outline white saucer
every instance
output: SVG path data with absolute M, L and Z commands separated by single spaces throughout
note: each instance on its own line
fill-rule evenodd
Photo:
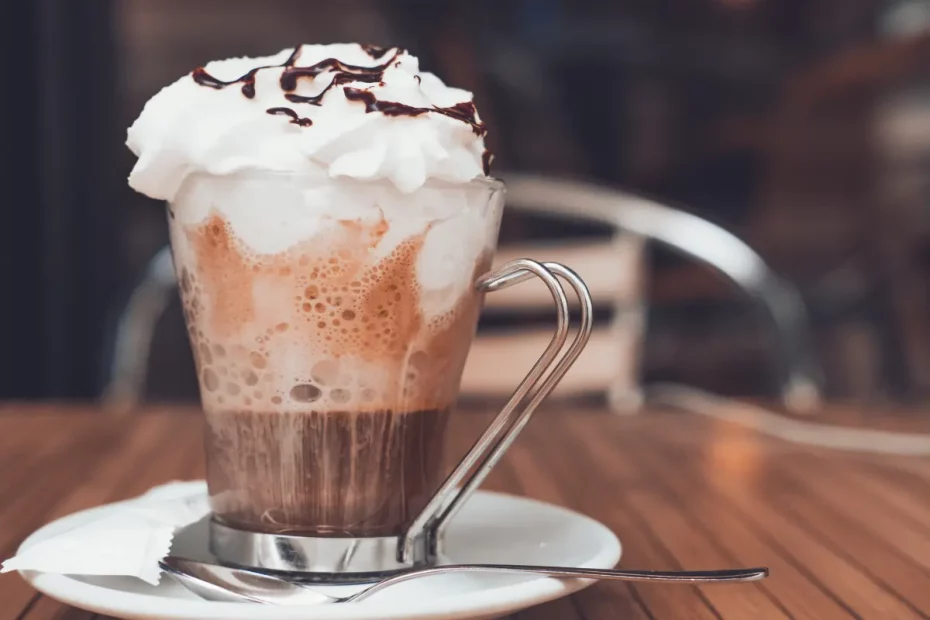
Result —
M 199 599 L 165 576 L 157 587 L 129 577 L 78 577 L 25 571 L 22 576 L 43 594 L 73 606 L 102 614 L 130 619 L 217 620 L 348 620 L 493 618 L 564 596 L 590 585 L 592 581 L 516 576 L 467 574 L 435 576 L 400 584 L 361 603 L 307 607 L 284 607 L 231 603 L 215 603 Z M 538 501 L 508 495 L 478 491 L 449 527 L 446 552 L 451 563 L 510 563 L 602 568 L 615 567 L 622 552 L 618 538 L 600 523 L 578 513 Z M 105 516 L 116 503 L 69 515 L 36 531 L 22 544 L 24 548 L 93 519 Z M 202 557 L 206 550 L 205 528 L 194 527 L 177 537 L 172 551 L 181 556 Z M 205 487 L 196 482 L 191 488 L 197 493 L 205 493 Z

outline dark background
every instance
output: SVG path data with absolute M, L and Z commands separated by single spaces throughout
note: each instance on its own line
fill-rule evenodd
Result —
M 210 59 L 270 53 L 301 42 L 363 41 L 407 47 L 447 82 L 474 91 L 500 168 L 594 181 L 660 198 L 726 226 L 752 244 L 778 272 L 799 288 L 812 314 L 814 347 L 823 366 L 828 397 L 862 401 L 917 400 L 930 394 L 930 335 L 928 329 L 930 110 L 930 2 L 922 0 L 655 0 L 621 1 L 518 0 L 425 2 L 236 0 L 41 0 L 6 3 L 4 135 L 6 194 L 0 223 L 0 398 L 93 398 L 101 393 L 114 316 L 151 255 L 167 241 L 162 206 L 133 193 L 124 183 L 133 159 L 124 145 L 125 129 L 156 90 Z M 771 395 L 765 331 L 738 294 L 707 270 L 652 249 L 649 283 L 649 331 L 642 365 L 646 379 L 679 379 L 731 394 Z M 513 224 L 506 233 L 515 239 L 536 229 Z M 168 347 L 161 364 L 171 366 L 175 348 Z

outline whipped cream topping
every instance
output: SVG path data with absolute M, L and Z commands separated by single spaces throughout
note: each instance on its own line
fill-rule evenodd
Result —
M 418 59 L 399 48 L 383 49 L 355 44 L 302 45 L 267 57 L 230 59 L 211 62 L 163 89 L 150 100 L 128 132 L 127 145 L 139 158 L 128 179 L 135 190 L 154 198 L 172 201 L 186 178 L 197 171 L 222 176 L 245 170 L 263 170 L 308 173 L 365 180 L 388 180 L 404 195 L 416 191 L 431 178 L 458 184 L 487 175 L 491 157 L 484 145 L 485 130 L 468 91 L 449 87 L 432 73 L 420 72 Z

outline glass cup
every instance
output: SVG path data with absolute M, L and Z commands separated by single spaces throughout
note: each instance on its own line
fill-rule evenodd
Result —
M 493 180 L 477 180 L 464 184 L 429 182 L 411 194 L 402 194 L 390 184 L 304 174 L 245 172 L 229 175 L 194 174 L 188 178 L 168 208 L 171 243 L 206 419 L 205 451 L 213 528 L 227 535 L 214 537 L 214 553 L 236 563 L 280 570 L 282 560 L 230 551 L 243 544 L 228 537 L 238 532 L 274 536 L 277 542 L 302 538 L 403 541 L 413 527 L 421 534 L 431 520 L 423 514 L 454 498 L 449 478 L 443 485 L 445 431 L 486 289 L 510 284 L 531 273 L 558 283 L 545 267 L 527 260 L 491 281 L 486 276 L 495 249 L 503 202 L 503 184 Z M 567 309 L 561 288 L 553 293 L 560 310 L 558 339 L 565 340 Z M 314 558 L 289 559 L 283 568 L 316 566 Z M 420 563 L 433 552 L 420 550 L 405 566 Z M 381 572 L 368 563 L 360 572 Z

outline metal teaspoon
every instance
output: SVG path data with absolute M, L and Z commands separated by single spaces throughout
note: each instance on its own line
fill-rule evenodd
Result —
M 159 563 L 161 568 L 189 590 L 207 600 L 229 602 L 248 602 L 278 605 L 315 605 L 361 601 L 390 586 L 422 577 L 451 573 L 480 572 L 510 574 L 533 574 L 559 578 L 570 578 L 683 583 L 691 584 L 744 582 L 760 580 L 768 576 L 768 568 L 731 569 L 703 571 L 656 571 L 485 564 L 450 565 L 424 568 L 389 577 L 349 596 L 339 597 L 326 594 L 315 589 L 310 585 L 255 571 L 224 566 L 193 560 L 169 556 Z

